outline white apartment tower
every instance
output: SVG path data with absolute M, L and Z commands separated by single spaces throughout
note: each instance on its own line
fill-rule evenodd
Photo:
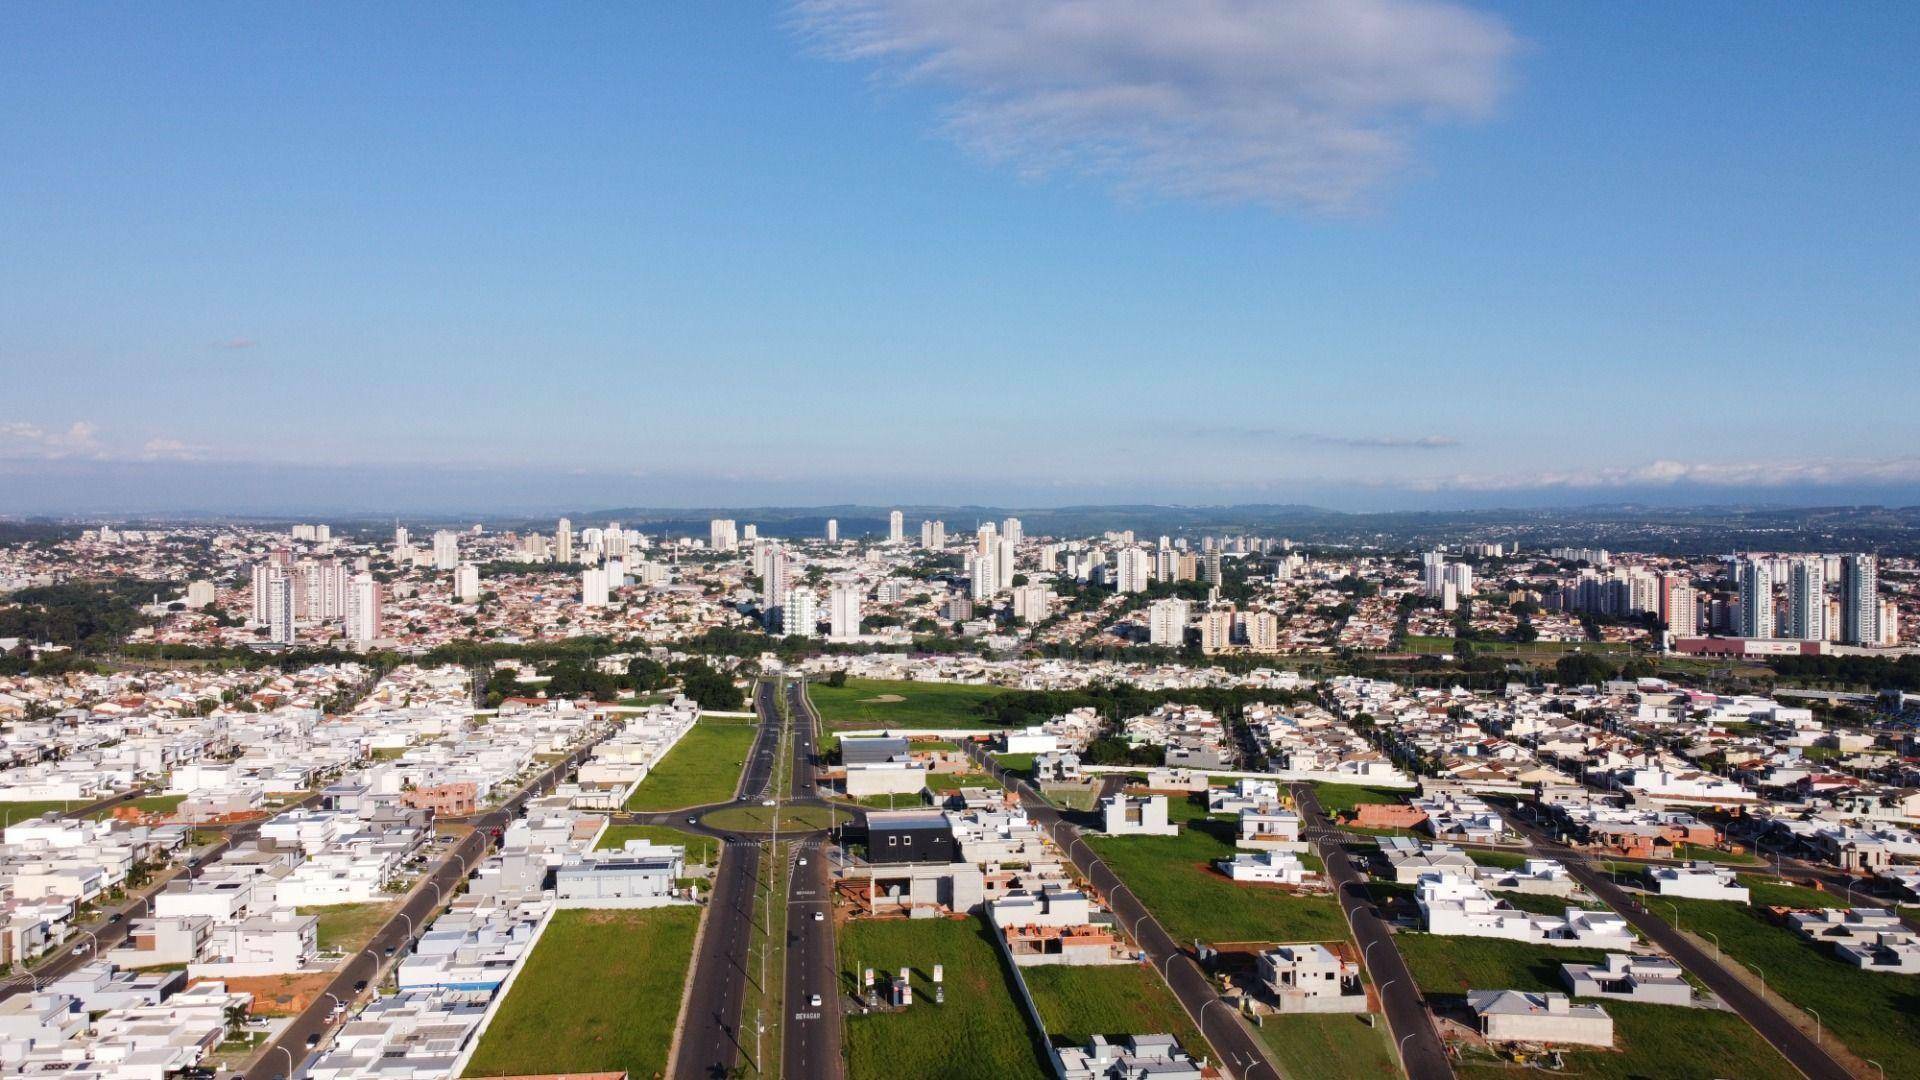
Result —
M 1009 544 L 1017 544 L 1023 539 L 1023 524 L 1017 517 L 1007 517 L 1002 524 L 1001 533 Z
M 433 548 L 434 568 L 438 570 L 453 570 L 459 562 L 459 533 L 448 530 L 438 530 L 433 537 Z
M 1841 569 L 1841 639 L 1845 644 L 1869 646 L 1882 644 L 1886 636 L 1883 631 L 1877 581 L 1877 559 L 1872 554 L 1850 554 L 1843 557 Z
M 1151 574 L 1152 558 L 1146 551 L 1131 546 L 1120 550 L 1116 557 L 1116 589 L 1125 593 L 1139 593 L 1147 590 Z
M 1775 625 L 1773 595 L 1773 577 L 1767 560 L 1755 558 L 1742 559 L 1737 569 L 1737 580 L 1740 609 L 1739 637 L 1766 639 L 1775 637 Z
M 762 573 L 762 608 L 769 627 L 774 626 L 779 618 L 780 609 L 791 586 L 791 570 L 786 552 L 777 545 L 769 544 L 764 550 L 764 569 Z
M 574 535 L 570 519 L 560 518 L 557 523 L 554 545 L 554 560 L 561 563 L 571 563 L 574 559 Z
M 269 641 L 283 645 L 293 645 L 296 639 L 296 616 L 294 578 L 284 573 L 278 573 L 271 577 L 267 586 L 268 603 L 267 608 L 267 623 L 269 627 Z
M 709 546 L 712 550 L 732 552 L 738 549 L 739 543 L 736 522 L 732 519 L 711 519 L 710 526 Z
M 382 586 L 370 574 L 365 572 L 354 575 L 349 587 L 349 598 L 345 619 L 345 637 L 350 644 L 367 645 L 379 638 L 381 632 Z
M 1149 608 L 1149 644 L 1180 649 L 1185 644 L 1185 633 L 1188 620 L 1189 604 L 1186 600 L 1168 598 L 1156 601 Z
M 1006 583 L 1001 581 L 999 576 L 1000 562 L 998 551 L 1004 542 L 992 533 L 984 532 L 979 539 L 979 549 L 974 556 L 970 578 L 970 596 L 976 600 L 989 600 L 1000 591 Z
M 802 587 L 793 587 L 784 593 L 780 610 L 781 633 L 812 638 L 816 632 L 817 621 L 816 598 L 812 590 Z
M 837 544 L 839 540 L 839 531 L 837 519 L 829 518 L 826 523 L 825 532 L 826 541 L 831 544 Z
M 890 512 L 889 519 L 889 542 L 893 544 L 899 544 L 904 542 L 904 513 L 897 509 Z
M 836 584 L 829 592 L 829 612 L 830 636 L 835 639 L 846 640 L 858 637 L 860 631 L 863 590 L 858 584 Z
M 588 567 L 582 571 L 581 604 L 585 607 L 604 607 L 609 605 L 609 577 L 607 571 L 600 567 Z
M 476 603 L 480 596 L 480 577 L 478 567 L 471 562 L 463 562 L 455 569 L 453 590 L 455 600 L 460 603 Z
M 1819 641 L 1827 639 L 1826 624 L 1827 606 L 1825 584 L 1825 561 L 1818 557 L 1797 559 L 1792 564 L 1789 589 L 1789 638 L 1805 641 Z
M 1434 551 L 1423 554 L 1423 590 L 1427 596 L 1440 596 L 1443 587 L 1446 563 L 1444 553 L 1439 551 Z
M 1012 592 L 1012 613 L 1015 618 L 1024 620 L 1030 625 L 1042 622 L 1050 616 L 1053 597 L 1052 591 L 1044 585 L 1030 585 L 1015 587 Z

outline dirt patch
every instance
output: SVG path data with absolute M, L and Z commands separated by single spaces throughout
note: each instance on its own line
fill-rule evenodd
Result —
M 883 694 L 864 699 L 860 699 L 862 703 L 873 703 L 886 704 L 899 703 L 906 700 L 903 696 L 895 694 Z
M 248 1011 L 253 1015 L 272 1016 L 291 1016 L 302 1012 L 325 989 L 332 979 L 332 972 L 316 972 L 300 975 L 282 975 L 243 977 L 225 977 L 221 979 L 230 991 L 250 993 L 254 996 Z

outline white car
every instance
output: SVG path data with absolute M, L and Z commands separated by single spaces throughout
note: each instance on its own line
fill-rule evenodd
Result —
M 774 807 L 777 802 L 773 799 L 765 799 L 762 804 L 765 807 Z
M 822 997 L 818 994 L 812 994 L 810 1000 L 810 1005 L 815 1008 L 822 1006 Z
M 820 921 L 824 921 L 824 913 L 817 911 L 813 915 L 813 920 L 817 922 Z

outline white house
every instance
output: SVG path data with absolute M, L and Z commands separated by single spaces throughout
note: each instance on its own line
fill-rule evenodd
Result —
M 1744 904 L 1749 902 L 1749 888 L 1739 884 L 1735 872 L 1707 862 L 1695 862 L 1682 866 L 1663 866 L 1655 868 L 1649 873 L 1659 895 L 1699 899 L 1732 901 Z
M 1694 994 L 1679 965 L 1668 958 L 1609 952 L 1602 964 L 1562 964 L 1562 977 L 1574 997 L 1596 997 L 1690 1007 L 1694 1002 Z
M 1113 836 L 1146 835 L 1172 836 L 1178 834 L 1178 826 L 1169 823 L 1167 798 L 1163 795 L 1131 796 L 1124 794 L 1114 794 L 1101 801 L 1104 834 Z
M 1533 993 L 1515 990 L 1475 990 L 1467 994 L 1469 1007 L 1479 1021 L 1482 1034 L 1490 1041 L 1588 1045 L 1610 1047 L 1613 1042 L 1613 1020 L 1600 1005 L 1575 1005 L 1566 995 L 1557 993 Z
M 1230 858 L 1220 859 L 1215 863 L 1223 873 L 1236 882 L 1252 882 L 1300 885 L 1313 876 L 1295 854 L 1275 851 L 1263 851 L 1252 853 L 1238 853 Z

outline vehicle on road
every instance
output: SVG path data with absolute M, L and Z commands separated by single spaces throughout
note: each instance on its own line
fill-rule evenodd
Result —
M 774 807 L 777 802 L 773 799 L 765 799 L 762 803 L 763 807 Z
M 824 921 L 824 912 L 816 911 L 813 915 L 813 920 L 817 922 Z
M 822 1005 L 822 996 L 818 993 L 811 995 L 810 1004 L 812 1007 L 817 1008 Z
M 317 1047 L 321 1039 L 321 1034 L 316 1032 L 308 1036 L 304 1044 L 309 1048 Z

